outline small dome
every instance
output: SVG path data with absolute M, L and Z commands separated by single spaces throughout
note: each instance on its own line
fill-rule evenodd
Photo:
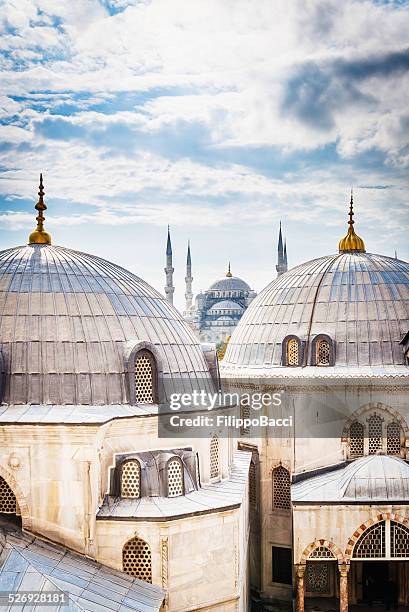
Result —
M 251 290 L 248 284 L 240 278 L 233 276 L 228 277 L 226 276 L 212 284 L 207 291 L 242 291 L 246 292 Z
M 216 311 L 225 310 L 235 310 L 241 312 L 244 310 L 242 306 L 236 302 L 234 302 L 230 300 L 223 300 L 221 301 L 216 303 L 209 309 L 208 313 L 211 314 Z
M 185 384 L 197 385 L 197 380 L 208 381 L 210 376 L 202 350 L 191 329 L 175 308 L 151 286 L 127 270 L 98 257 L 57 246 L 34 244 L 0 251 L 0 356 L 5 365 L 6 382 L 2 402 L 10 404 L 129 404 L 127 360 L 133 348 L 142 343 L 153 348 L 158 356 L 165 393 L 168 381 L 183 377 Z
M 400 342 L 409 328 L 409 264 L 398 259 L 367 253 L 341 253 L 313 260 L 295 267 L 274 280 L 252 301 L 233 334 L 223 362 L 224 373 L 229 369 L 230 374 L 259 369 L 263 374 L 270 369 L 279 367 L 282 362 L 282 343 L 285 337 L 293 334 L 308 345 L 317 334 L 327 334 L 335 344 L 335 367 L 390 366 L 405 366 L 405 356 Z M 333 368 L 328 368 L 328 375 Z
M 310 477 L 297 483 L 292 486 L 292 498 L 294 502 L 333 502 L 348 503 L 348 501 L 377 502 L 409 502 L 409 465 L 403 460 L 397 457 L 385 456 L 369 456 L 357 460 L 340 469 L 320 475 Z

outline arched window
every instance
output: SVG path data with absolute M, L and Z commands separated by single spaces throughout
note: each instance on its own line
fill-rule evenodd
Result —
M 391 421 L 387 426 L 387 454 L 400 456 L 401 452 L 401 431 L 400 424 L 396 421 Z
M 350 430 L 349 441 L 350 457 L 355 458 L 360 457 L 364 455 L 364 425 L 356 421 L 350 425 Z
M 243 424 L 241 427 L 241 436 L 246 437 L 250 436 L 250 427 L 248 424 L 244 424 L 244 420 L 249 420 L 251 416 L 250 409 L 251 411 L 250 406 L 246 404 L 240 406 L 241 418 L 243 420 Z
M 367 419 L 368 425 L 368 436 L 369 448 L 368 450 L 369 454 L 375 454 L 382 450 L 383 434 L 382 428 L 383 419 L 377 414 L 373 414 Z
M 210 444 L 210 478 L 218 478 L 220 470 L 219 459 L 219 437 L 215 434 L 211 437 Z
M 146 582 L 152 583 L 152 570 L 151 551 L 149 545 L 143 540 L 137 537 L 134 537 L 125 544 L 123 548 L 122 559 L 123 557 L 123 571 L 128 574 Z
M 145 349 L 138 351 L 135 358 L 135 404 L 151 404 L 157 402 L 157 395 L 156 382 L 157 374 L 155 358 L 151 352 Z
M 298 366 L 299 364 L 299 343 L 295 338 L 291 338 L 287 343 L 287 365 L 290 366 Z
M 15 495 L 6 481 L 0 476 L 0 514 L 12 514 L 19 515 L 20 513 Z
M 316 347 L 316 365 L 322 366 L 326 366 L 330 365 L 331 349 L 329 341 L 325 339 L 317 340 Z
M 282 466 L 278 466 L 272 470 L 272 505 L 273 509 L 283 509 L 287 510 L 291 509 L 291 485 L 290 474 L 288 470 Z
M 409 559 L 409 529 L 404 525 L 398 522 L 387 519 L 369 527 L 359 538 L 354 548 L 353 557 L 361 559 L 394 559 L 398 558 L 403 559 Z
M 184 488 L 183 467 L 182 463 L 180 459 L 175 457 L 168 461 L 167 468 L 167 497 L 175 497 L 179 496 L 184 495 Z
M 123 463 L 121 467 L 121 485 L 120 489 L 121 493 L 121 497 L 126 498 L 140 498 L 140 463 L 136 460 L 128 460 Z

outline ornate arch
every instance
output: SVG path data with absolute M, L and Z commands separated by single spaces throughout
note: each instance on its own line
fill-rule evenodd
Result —
M 26 496 L 25 497 L 14 476 L 6 469 L 0 465 L 0 475 L 7 483 L 12 490 L 15 496 L 19 506 L 21 514 L 22 525 L 23 529 L 28 530 L 28 531 L 32 529 L 32 520 L 30 511 Z
M 353 534 L 349 540 L 345 552 L 345 559 L 349 562 L 352 557 L 353 550 L 357 542 L 363 533 L 370 527 L 380 522 L 385 520 L 389 520 L 394 521 L 403 525 L 409 529 L 409 518 L 407 518 L 397 514 L 388 512 L 389 513 L 382 513 L 377 515 L 375 519 L 369 519 L 365 522 L 361 524 L 358 528 Z
M 388 414 L 391 418 L 399 423 L 404 433 L 406 439 L 409 437 L 409 427 L 404 417 L 400 413 L 389 406 L 380 402 L 376 403 L 372 402 L 362 406 L 355 411 L 353 413 L 345 423 L 342 433 L 342 441 L 346 442 L 349 436 L 349 429 L 352 424 L 366 413 L 373 410 L 379 410 Z
M 316 540 L 307 546 L 302 553 L 300 563 L 305 564 L 313 551 L 320 547 L 324 547 L 331 551 L 334 557 L 334 560 L 338 561 L 338 564 L 345 564 L 345 558 L 343 553 L 339 547 L 335 543 L 328 541 L 324 539 Z

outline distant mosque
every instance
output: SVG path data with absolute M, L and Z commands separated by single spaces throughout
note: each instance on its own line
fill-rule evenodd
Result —
M 192 286 L 193 281 L 190 243 L 188 243 L 186 265 L 185 288 L 185 308 L 183 312 L 184 318 L 197 333 L 201 342 L 214 343 L 219 348 L 225 346 L 247 308 L 257 294 L 246 281 L 232 274 L 230 261 L 225 276 L 217 280 L 205 291 L 198 294 L 193 302 L 194 296 Z M 172 246 L 169 225 L 168 227 L 166 253 L 166 266 L 164 270 L 166 278 L 165 295 L 169 302 L 173 304 L 173 297 L 175 289 L 173 282 L 173 263 Z M 277 262 L 276 267 L 277 277 L 288 271 L 286 239 L 283 241 L 282 229 L 280 221 L 277 252 Z

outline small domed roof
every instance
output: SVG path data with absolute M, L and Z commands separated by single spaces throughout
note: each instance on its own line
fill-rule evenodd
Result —
M 144 343 L 155 350 L 160 362 L 159 367 L 166 394 L 167 382 L 183 377 L 184 384 L 197 385 L 197 380 L 208 381 L 210 376 L 202 350 L 193 332 L 175 308 L 153 288 L 137 276 L 119 266 L 98 257 L 58 246 L 33 244 L 0 251 L 0 354 L 4 363 L 6 382 L 2 402 L 10 404 L 129 404 L 127 361 L 133 348 Z
M 230 300 L 223 300 L 221 301 L 216 303 L 210 308 L 208 312 L 211 313 L 214 311 L 227 310 L 231 310 L 233 309 L 238 311 L 242 311 L 243 307 L 239 304 Z
M 377 456 L 372 455 L 358 459 L 341 469 L 308 478 L 292 486 L 292 498 L 294 502 L 333 502 L 337 501 L 345 503 L 349 501 L 376 502 L 409 501 L 409 465 L 401 458 L 381 455 Z
M 222 366 L 223 372 L 251 374 L 251 370 L 259 369 L 265 372 L 282 364 L 282 342 L 287 335 L 295 335 L 308 345 L 317 334 L 326 334 L 333 340 L 335 349 L 335 367 L 390 366 L 404 366 L 405 360 L 400 342 L 409 328 L 409 264 L 397 259 L 368 253 L 348 252 L 319 258 L 302 264 L 273 280 L 252 302 L 232 335 Z
M 215 282 L 209 287 L 208 291 L 250 291 L 250 287 L 246 282 L 239 278 L 234 276 L 225 277 Z

